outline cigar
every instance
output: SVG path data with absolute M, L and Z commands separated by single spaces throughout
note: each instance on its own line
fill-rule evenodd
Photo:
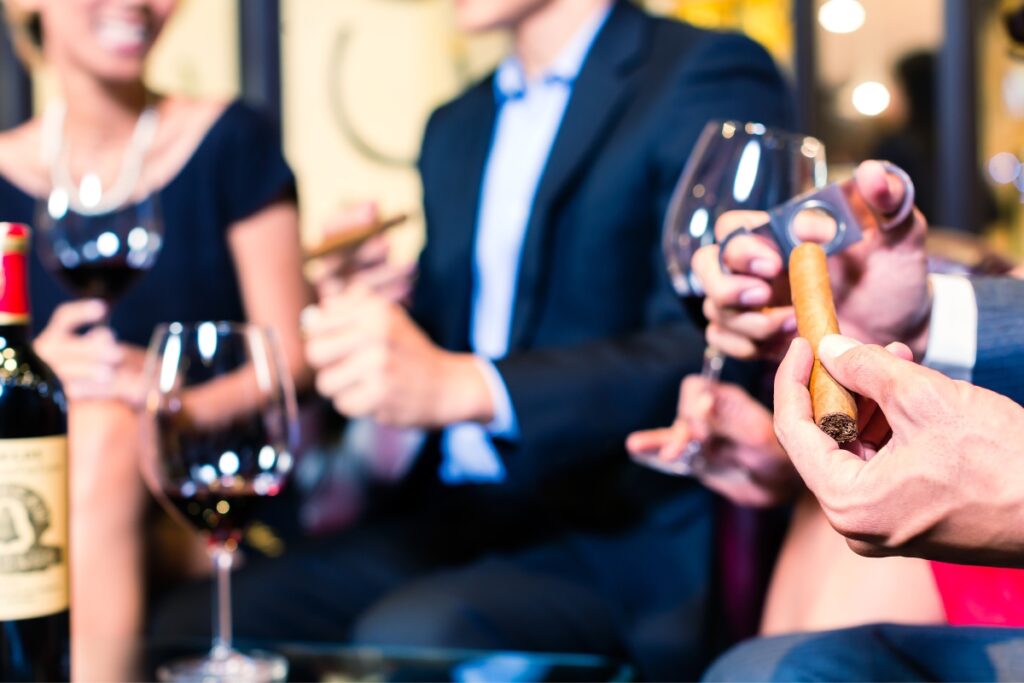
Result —
M 361 228 L 330 236 L 306 251 L 305 256 L 306 260 L 310 260 L 323 257 L 339 251 L 347 250 L 359 245 L 370 238 L 387 230 L 407 220 L 408 214 L 401 214 L 379 221 Z
M 795 309 L 799 334 L 811 344 L 815 357 L 809 384 L 815 422 L 827 434 L 840 444 L 851 442 L 857 437 L 857 410 L 854 396 L 830 376 L 817 357 L 817 346 L 825 335 L 839 332 L 827 267 L 826 254 L 819 244 L 803 243 L 792 251 L 789 262 L 789 274 L 792 299 Z

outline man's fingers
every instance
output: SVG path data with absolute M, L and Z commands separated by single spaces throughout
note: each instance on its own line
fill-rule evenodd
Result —
M 884 546 L 866 541 L 847 538 L 846 541 L 849 548 L 859 555 L 870 558 L 880 558 L 893 556 L 897 553 L 884 547 Z
M 912 379 L 922 368 L 893 354 L 879 346 L 862 344 L 850 338 L 837 335 L 827 335 L 818 346 L 818 356 L 825 368 L 835 380 L 855 393 L 875 401 L 890 420 L 901 415 L 895 400 L 900 384 Z
M 836 490 L 835 481 L 847 481 L 864 462 L 851 453 L 838 449 L 834 440 L 827 436 L 814 422 L 811 397 L 807 387 L 814 357 L 808 342 L 800 337 L 793 341 L 788 352 L 777 370 L 775 384 L 775 432 L 781 444 L 807 485 L 817 495 L 826 494 L 830 495 Z
M 369 322 L 376 312 L 373 307 L 381 303 L 364 288 L 354 286 L 316 306 L 308 306 L 303 312 L 301 321 L 304 332 L 310 336 L 342 330 L 355 325 Z
M 379 220 L 379 208 L 375 202 L 368 201 L 350 205 L 330 215 L 323 225 L 323 233 L 328 236 L 333 236 L 361 229 L 373 224 Z
M 382 389 L 379 384 L 371 382 L 359 382 L 351 387 L 345 392 L 335 397 L 332 402 L 340 414 L 353 418 L 372 416 L 380 422 L 389 424 L 379 412 L 382 402 Z
M 359 272 L 352 276 L 351 283 L 363 285 L 377 294 L 402 286 L 408 286 L 416 270 L 416 265 L 411 263 L 400 266 L 388 264 Z
M 324 369 L 317 373 L 316 380 L 316 389 L 321 396 L 337 401 L 359 384 L 363 383 L 366 378 L 377 373 L 382 361 L 380 351 L 372 348 L 354 353 L 352 357 L 345 361 Z
M 366 335 L 351 329 L 308 337 L 305 347 L 305 354 L 307 361 L 314 370 L 319 370 L 342 361 L 356 351 L 366 346 L 367 342 Z
M 912 362 L 914 359 L 912 350 L 905 344 L 901 342 L 892 342 L 885 347 L 885 350 L 891 354 L 902 360 Z

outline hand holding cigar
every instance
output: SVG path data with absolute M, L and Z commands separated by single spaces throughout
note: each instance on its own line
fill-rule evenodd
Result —
M 348 287 L 359 284 L 392 301 L 403 301 L 410 291 L 415 263 L 396 264 L 391 261 L 389 241 L 381 237 L 382 233 L 406 220 L 408 216 L 403 214 L 384 219 L 379 218 L 376 203 L 365 202 L 339 211 L 328 220 L 324 228 L 325 237 L 320 243 L 306 251 L 304 273 L 307 280 L 315 287 L 318 299 L 323 300 L 332 297 Z
M 839 444 L 847 444 L 858 437 L 856 401 L 851 393 L 831 377 L 818 360 L 817 349 L 822 338 L 829 334 L 839 334 L 839 330 L 828 273 L 826 255 L 820 245 L 808 242 L 798 246 L 792 251 L 789 262 L 789 275 L 792 300 L 795 308 L 798 333 L 808 341 L 816 354 L 810 377 L 810 389 L 815 423 Z

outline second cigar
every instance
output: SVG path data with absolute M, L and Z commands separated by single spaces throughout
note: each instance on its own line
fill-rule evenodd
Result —
M 829 278 L 826 254 L 819 244 L 803 243 L 792 251 L 789 262 L 789 274 L 792 299 L 795 309 L 799 334 L 809 342 L 814 350 L 815 358 L 809 385 L 815 421 L 822 430 L 840 444 L 851 442 L 858 437 L 856 399 L 850 392 L 832 378 L 818 360 L 817 347 L 823 337 L 828 334 L 838 334 L 839 330 Z

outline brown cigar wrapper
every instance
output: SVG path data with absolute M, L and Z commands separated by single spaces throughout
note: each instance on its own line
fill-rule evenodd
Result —
M 404 214 L 400 214 L 367 226 L 327 238 L 306 250 L 305 259 L 309 260 L 323 257 L 333 253 L 354 248 L 371 238 L 407 220 L 408 216 Z
M 857 410 L 854 396 L 830 376 L 817 358 L 817 346 L 826 334 L 838 334 L 839 330 L 827 268 L 826 254 L 819 244 L 803 243 L 792 251 L 789 263 L 790 288 L 795 310 L 799 334 L 809 342 L 814 350 L 815 358 L 809 385 L 815 421 L 822 430 L 840 444 L 847 443 L 857 438 Z

